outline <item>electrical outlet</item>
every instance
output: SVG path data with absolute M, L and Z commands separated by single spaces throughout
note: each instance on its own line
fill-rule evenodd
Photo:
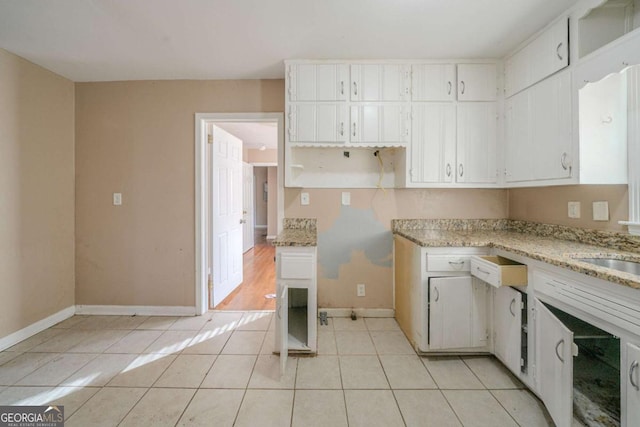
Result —
M 122 205 L 122 194 L 120 193 L 113 193 L 113 204 L 114 206 L 118 206 Z
M 597 201 L 593 203 L 593 221 L 609 221 L 609 210 L 608 201 Z
M 342 192 L 342 204 L 343 206 L 347 206 L 350 205 L 351 201 L 351 193 L 349 192 Z
M 357 296 L 360 297 L 364 297 L 366 293 L 365 290 L 365 284 L 357 284 Z
M 306 192 L 302 192 L 300 195 L 300 201 L 301 205 L 305 206 L 310 204 L 310 198 L 309 193 Z
M 580 210 L 581 210 L 581 206 L 580 202 L 574 201 L 569 201 L 568 204 L 568 217 L 571 218 L 575 219 L 579 219 L 581 215 Z

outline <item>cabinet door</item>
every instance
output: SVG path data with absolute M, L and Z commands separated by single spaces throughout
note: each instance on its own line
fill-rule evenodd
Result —
M 532 42 L 527 52 L 528 58 L 528 65 L 530 68 L 530 80 L 529 84 L 533 84 L 569 65 L 568 42 L 569 38 L 568 25 L 568 18 L 563 18 L 540 35 L 536 40 Z
M 347 137 L 346 106 L 339 104 L 295 104 L 289 106 L 289 117 L 288 138 L 289 142 L 306 142 L 337 143 L 346 141 Z
M 288 288 L 286 285 L 282 285 L 280 291 L 280 295 L 278 296 L 276 312 L 277 316 L 276 320 L 277 324 L 276 327 L 279 334 L 280 367 L 280 373 L 282 377 L 285 374 L 289 348 L 288 343 L 288 305 L 289 307 L 288 298 Z
M 453 178 L 455 166 L 455 106 L 450 103 L 430 103 L 426 104 L 414 104 L 412 108 L 412 136 L 409 156 L 411 161 L 410 178 L 412 183 L 448 183 L 453 182 Z
M 457 159 L 456 182 L 467 183 L 497 183 L 496 154 L 497 121 L 496 104 L 491 102 L 458 104 L 457 109 Z
M 531 121 L 530 98 L 530 91 L 526 90 L 506 100 L 505 105 L 505 182 L 519 182 L 534 180 L 533 169 L 533 159 L 536 154 L 536 150 L 531 138 Z
M 502 287 L 494 290 L 494 353 L 498 359 L 502 361 L 509 369 L 517 375 L 520 373 L 521 357 L 522 294 L 521 293 L 509 287 Z
M 351 79 L 350 96 L 352 101 L 401 101 L 409 98 L 409 66 L 398 64 L 358 64 L 356 65 L 351 65 Z
M 623 378 L 626 378 L 626 413 L 625 418 L 627 427 L 636 426 L 640 425 L 640 347 L 632 344 L 628 343 L 626 349 L 626 358 L 627 364 L 626 369 L 623 373 Z
M 530 88 L 530 100 L 531 124 L 530 131 L 531 137 L 533 173 L 536 180 L 570 178 L 572 173 L 571 158 L 571 146 L 572 142 L 571 133 L 571 78 L 570 73 L 566 71 L 541 82 Z
M 573 333 L 568 329 L 538 300 L 534 298 L 535 314 L 535 327 L 536 357 L 535 362 L 538 393 L 557 427 L 570 427 L 573 419 L 572 411 L 573 405 Z
M 374 143 L 387 143 L 391 144 L 404 143 L 408 140 L 409 131 L 407 114 L 404 107 L 399 105 L 365 104 L 351 107 L 351 115 L 350 138 L 351 142 Z
M 473 280 L 471 276 L 459 277 L 433 278 L 429 279 L 429 346 L 430 350 L 481 347 L 487 344 L 486 301 L 486 285 Z
M 458 64 L 457 69 L 458 72 L 457 97 L 459 101 L 495 101 L 497 98 L 497 70 L 495 64 Z
M 411 81 L 412 101 L 454 101 L 456 92 L 455 85 L 456 81 L 455 76 L 455 66 L 452 64 L 418 64 L 412 66 Z
M 290 101 L 340 101 L 348 99 L 348 87 L 349 81 L 347 64 L 291 64 L 288 68 L 288 74 L 287 76 L 289 97 Z

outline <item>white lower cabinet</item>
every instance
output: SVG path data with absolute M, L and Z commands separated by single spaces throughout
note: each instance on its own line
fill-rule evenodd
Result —
M 515 373 L 519 373 L 524 362 L 522 352 L 523 297 L 522 293 L 507 286 L 494 289 L 493 298 L 493 316 L 494 352 L 495 356 L 511 370 Z
M 316 247 L 276 247 L 276 285 L 277 289 L 276 316 L 275 352 L 280 354 L 281 373 L 284 374 L 286 367 L 288 352 L 316 354 L 317 346 L 317 289 L 316 268 L 317 252 Z
M 487 345 L 488 336 L 487 313 L 487 306 L 488 294 L 486 285 L 470 276 L 429 278 L 429 350 L 438 350 L 483 347 Z
M 640 347 L 631 343 L 627 343 L 626 348 L 626 369 L 622 373 L 622 383 L 626 393 L 626 413 L 625 418 L 627 427 L 637 426 L 640 425 Z
M 534 298 L 536 340 L 535 353 L 535 368 L 536 388 L 538 393 L 548 410 L 557 427 L 570 427 L 573 419 L 573 356 L 574 352 L 573 333 L 544 306 L 541 302 Z

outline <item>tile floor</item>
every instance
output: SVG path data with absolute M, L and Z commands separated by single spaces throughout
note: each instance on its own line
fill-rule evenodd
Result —
M 75 316 L 0 353 L 0 405 L 64 404 L 67 426 L 290 426 L 491 426 L 553 426 L 547 413 L 537 399 L 495 359 L 490 357 L 418 357 L 393 319 L 329 319 L 329 325 L 318 327 L 318 357 L 289 358 L 286 375 L 280 378 L 278 357 L 273 355 L 274 325 L 272 312 L 213 312 L 201 317 L 178 318 L 170 317 Z

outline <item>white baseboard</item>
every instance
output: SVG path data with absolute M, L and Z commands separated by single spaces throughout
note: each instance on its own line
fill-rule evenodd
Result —
M 254 228 L 257 229 L 266 229 L 267 227 L 267 225 L 255 225 Z
M 70 306 L 54 314 L 36 322 L 26 327 L 0 339 L 0 352 L 58 323 L 74 315 L 75 311 L 75 306 Z
M 389 318 L 393 318 L 395 315 L 395 309 L 386 309 L 364 308 L 318 308 L 318 313 L 323 312 L 327 312 L 327 317 L 350 317 L 353 310 L 358 317 L 366 317 Z
M 196 316 L 195 306 L 139 306 L 117 305 L 76 305 L 76 314 L 87 315 L 136 315 L 159 316 Z
M 277 237 L 277 235 L 267 235 L 266 238 L 266 240 L 275 240 Z

